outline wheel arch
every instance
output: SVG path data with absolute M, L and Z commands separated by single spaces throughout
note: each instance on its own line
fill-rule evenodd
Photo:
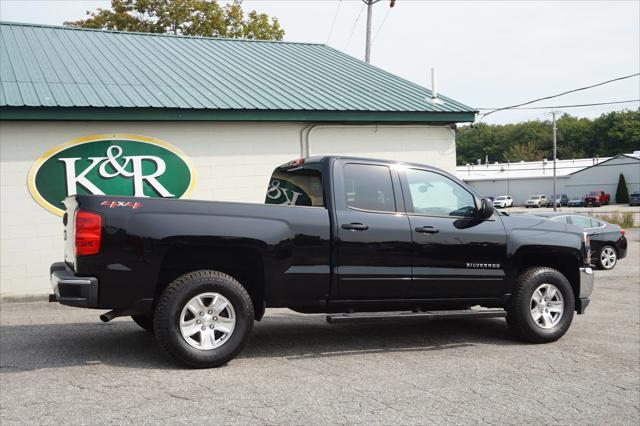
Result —
M 224 273 L 236 279 L 245 289 L 251 298 L 254 310 L 255 319 L 259 321 L 263 317 L 265 310 L 265 286 L 264 255 L 258 247 L 249 246 L 209 245 L 205 244 L 195 245 L 186 245 L 176 244 L 168 247 L 162 259 L 155 289 L 154 299 L 157 300 L 167 286 L 177 278 L 187 273 L 198 270 L 210 270 Z
M 569 282 L 573 291 L 573 296 L 577 306 L 578 306 L 580 290 L 580 253 L 574 249 L 569 247 L 521 246 L 514 254 L 510 263 L 510 272 L 508 275 L 508 283 L 514 283 L 518 275 L 528 268 L 537 266 L 548 267 L 558 270 Z M 509 289 L 510 294 L 513 289 Z

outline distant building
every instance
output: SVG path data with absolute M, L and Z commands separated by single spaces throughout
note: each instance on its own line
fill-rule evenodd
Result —
M 553 191 L 553 160 L 544 160 L 540 161 L 508 163 L 472 164 L 456 167 L 457 176 L 478 190 L 481 194 L 488 196 L 511 195 L 516 205 L 521 204 L 532 194 L 544 194 L 551 198 Z M 620 173 L 624 174 L 629 192 L 640 191 L 640 150 L 630 154 L 624 154 L 613 157 L 561 160 L 556 161 L 556 194 L 567 194 L 570 198 L 582 196 L 592 190 L 602 190 L 611 194 L 612 203 L 614 201 Z

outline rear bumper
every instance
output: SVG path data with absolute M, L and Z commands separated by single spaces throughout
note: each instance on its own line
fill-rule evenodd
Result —
M 579 269 L 580 285 L 579 296 L 576 301 L 576 310 L 578 314 L 583 314 L 587 307 L 590 302 L 590 297 L 593 291 L 594 283 L 594 273 L 591 267 L 583 267 Z
M 616 243 L 616 247 L 618 259 L 622 259 L 626 257 L 627 253 L 627 240 L 625 236 L 622 236 Z
M 65 305 L 77 307 L 94 308 L 98 306 L 98 279 L 94 277 L 77 276 L 64 262 L 59 262 L 51 265 L 50 270 L 50 280 L 55 295 L 55 301 Z M 50 296 L 50 301 L 54 298 Z

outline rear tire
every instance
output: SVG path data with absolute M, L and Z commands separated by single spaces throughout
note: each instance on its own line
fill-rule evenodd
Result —
M 556 341 L 566 333 L 572 323 L 575 307 L 575 301 L 572 287 L 564 275 L 554 269 L 547 267 L 532 267 L 523 271 L 517 279 L 507 311 L 507 323 L 512 333 L 519 339 L 534 343 L 544 343 Z
M 143 329 L 152 333 L 154 332 L 153 318 L 153 314 L 139 314 L 137 315 L 132 315 L 131 317 L 135 323 Z
M 173 358 L 184 365 L 195 368 L 209 368 L 222 366 L 235 357 L 243 348 L 249 339 L 254 319 L 253 305 L 250 296 L 242 285 L 232 277 L 217 271 L 201 270 L 186 274 L 177 279 L 166 288 L 160 298 L 155 311 L 154 326 L 156 337 L 162 349 Z
M 598 269 L 605 270 L 610 270 L 614 268 L 617 263 L 618 258 L 617 255 L 617 250 L 612 245 L 606 245 L 599 251 L 596 263 Z

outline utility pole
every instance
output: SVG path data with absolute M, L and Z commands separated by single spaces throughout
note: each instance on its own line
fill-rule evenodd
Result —
M 373 5 L 381 0 L 361 0 L 366 4 L 367 8 L 366 38 L 365 59 L 365 63 L 370 63 L 371 46 L 372 18 Z M 396 0 L 390 0 L 390 8 L 394 7 Z
M 553 208 L 554 212 L 557 211 L 556 200 L 556 166 L 557 154 L 556 121 L 556 111 L 552 111 L 552 122 L 553 144 Z
M 367 12 L 366 35 L 365 61 L 365 62 L 370 64 L 371 42 L 371 36 L 372 18 L 372 14 L 373 4 L 380 0 L 363 0 L 367 6 Z

